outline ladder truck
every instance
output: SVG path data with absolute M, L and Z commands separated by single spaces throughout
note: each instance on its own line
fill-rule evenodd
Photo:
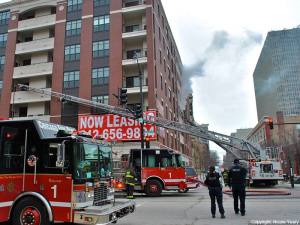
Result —
M 251 183 L 263 183 L 272 185 L 277 183 L 279 180 L 283 180 L 283 171 L 280 162 L 267 158 L 266 151 L 259 146 L 246 140 L 211 131 L 205 130 L 200 126 L 193 124 L 187 124 L 176 121 L 173 121 L 157 117 L 153 118 L 149 117 L 143 118 L 143 122 L 156 125 L 156 126 L 176 131 L 211 141 L 215 143 L 226 151 L 232 154 L 236 158 L 241 159 L 245 162 L 248 169 L 248 178 Z M 120 107 L 108 105 L 57 92 L 50 90 L 32 87 L 22 84 L 17 84 L 21 89 L 53 97 L 58 99 L 61 101 L 67 101 L 94 108 L 100 109 L 108 113 L 113 114 L 132 119 L 136 119 L 135 115 L 126 109 Z M 249 159 L 243 159 L 241 152 L 245 152 L 249 154 Z

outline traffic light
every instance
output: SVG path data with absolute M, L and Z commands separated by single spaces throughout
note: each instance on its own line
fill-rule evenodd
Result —
M 127 96 L 127 89 L 125 88 L 120 88 L 119 91 L 119 101 L 120 105 L 124 105 L 127 104 L 128 97 Z
M 141 106 L 141 104 L 136 104 L 135 107 L 135 116 L 138 118 L 142 118 L 143 116 L 143 110 Z
M 267 117 L 266 120 L 265 120 L 271 130 L 272 129 L 274 128 L 273 125 L 273 121 L 272 117 Z

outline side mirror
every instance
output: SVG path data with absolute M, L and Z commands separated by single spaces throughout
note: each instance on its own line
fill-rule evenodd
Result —
M 63 168 L 64 168 L 65 160 L 65 145 L 63 144 L 58 144 L 57 150 L 57 154 L 56 167 Z

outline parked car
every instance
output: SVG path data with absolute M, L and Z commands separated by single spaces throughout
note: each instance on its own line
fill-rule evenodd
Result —
M 195 189 L 199 187 L 200 183 L 199 177 L 196 171 L 193 167 L 185 167 L 186 177 L 187 184 L 187 188 L 183 189 L 184 190 L 179 190 L 179 192 L 184 193 L 188 192 L 191 189 Z
M 298 177 L 294 177 L 294 184 L 300 184 L 300 176 L 296 176 Z

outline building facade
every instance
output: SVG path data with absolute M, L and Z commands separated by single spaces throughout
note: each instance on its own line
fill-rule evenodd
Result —
M 258 61 L 253 75 L 256 99 L 257 111 L 258 118 L 259 120 L 266 116 L 276 116 L 276 112 L 279 111 L 283 112 L 284 116 L 295 116 L 300 115 L 300 60 L 299 56 L 300 52 L 300 28 L 296 28 L 294 29 L 269 32 L 267 36 Z
M 266 154 L 268 158 L 280 161 L 282 164 L 283 170 L 285 174 L 289 174 L 291 166 L 294 170 L 295 174 L 299 175 L 300 161 L 300 116 L 289 116 L 285 117 L 282 112 L 277 112 L 273 120 L 274 125 L 272 130 L 266 120 L 262 119 L 258 123 L 247 136 L 247 140 L 251 141 L 253 143 L 259 144 L 261 148 L 266 150 Z
M 241 139 L 246 140 L 247 136 L 251 131 L 253 129 L 249 128 L 246 128 L 242 129 L 237 129 L 236 132 L 232 133 L 231 134 L 232 137 Z M 226 151 L 226 153 L 223 157 L 223 167 L 226 169 L 230 168 L 233 164 L 233 162 L 236 157 L 231 153 Z M 246 152 L 242 152 L 233 147 L 229 147 L 231 151 L 237 155 L 240 155 L 242 159 L 247 159 L 249 158 L 249 154 Z
M 152 109 L 157 111 L 158 116 L 170 120 L 183 121 L 179 101 L 181 89 L 182 62 L 164 10 L 160 0 L 23 0 L 14 0 L 0 5 L 0 109 L 0 117 L 19 119 L 30 117 L 77 127 L 78 114 L 89 114 L 102 113 L 97 110 L 71 103 L 62 103 L 54 98 L 18 89 L 15 84 L 25 84 L 38 88 L 44 88 L 90 100 L 108 104 L 118 106 L 118 99 L 113 96 L 118 94 L 119 88 L 127 88 L 129 106 L 139 103 L 139 76 L 143 74 L 142 89 L 144 100 L 144 110 Z M 166 146 L 188 154 L 191 153 L 187 136 L 170 130 L 159 129 L 156 146 Z

